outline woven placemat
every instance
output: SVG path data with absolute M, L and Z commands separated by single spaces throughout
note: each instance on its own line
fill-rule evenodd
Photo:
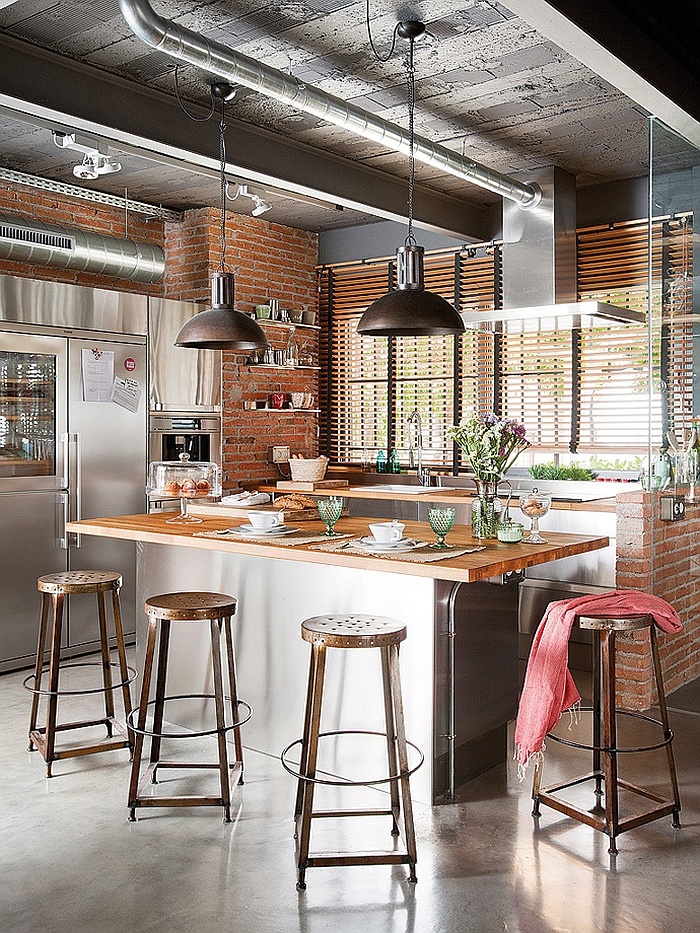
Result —
M 263 541 L 267 544 L 282 546 L 294 546 L 310 544 L 320 542 L 328 542 L 328 538 L 325 534 L 305 535 L 297 531 L 287 535 L 279 536 L 253 536 L 233 530 L 228 529 L 221 531 L 194 532 L 192 536 L 197 536 L 224 539 Z M 343 538 L 351 538 L 352 534 L 344 534 L 334 538 L 333 543 Z
M 364 557 L 369 556 L 390 560 L 423 563 L 433 562 L 458 557 L 466 554 L 484 550 L 486 546 L 478 546 L 467 548 L 453 547 L 443 550 L 421 550 L 428 547 L 428 542 L 420 542 L 414 550 L 397 552 L 385 551 L 372 551 L 355 545 L 353 541 L 345 542 L 329 542 L 313 545 L 311 549 L 332 552 L 341 550 L 345 553 Z

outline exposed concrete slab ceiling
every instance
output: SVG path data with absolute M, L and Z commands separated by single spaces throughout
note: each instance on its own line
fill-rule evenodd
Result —
M 613 182 L 646 174 L 647 109 L 660 111 L 670 92 L 664 87 L 656 105 L 623 86 L 612 66 L 583 53 L 583 44 L 533 18 L 565 14 L 566 22 L 585 15 L 601 29 L 610 0 L 585 5 L 537 0 L 460 0 L 424 0 L 413 9 L 428 23 L 429 34 L 416 49 L 417 87 L 416 131 L 504 174 L 523 178 L 540 167 L 554 164 L 575 175 L 579 186 Z M 102 189 L 177 208 L 217 203 L 215 123 L 191 124 L 176 105 L 173 61 L 139 43 L 124 23 L 115 0 L 18 0 L 0 8 L 3 66 L 0 72 L 0 165 L 72 180 L 70 159 L 55 147 L 46 127 L 57 122 L 95 128 L 118 150 L 123 171 L 96 181 Z M 322 199 L 331 208 L 273 197 L 267 219 L 318 230 L 405 216 L 407 159 L 243 89 L 230 106 L 228 143 L 231 172 L 259 185 L 293 189 L 298 195 Z M 285 70 L 402 126 L 407 122 L 402 54 L 385 64 L 375 61 L 366 38 L 365 0 L 303 0 L 261 3 L 250 0 L 203 0 L 186 4 L 172 0 L 152 0 L 160 14 L 281 70 Z M 419 166 L 416 204 L 417 224 L 469 238 L 487 239 L 496 222 L 500 199 L 434 169 Z M 179 68 L 180 93 L 193 111 L 208 107 L 207 75 L 192 67 Z M 371 0 L 371 27 L 376 46 L 386 50 L 397 18 L 395 8 Z M 673 102 L 691 137 L 698 123 L 686 101 Z M 654 89 L 661 82 L 650 73 L 643 80 Z M 603 48 L 601 35 L 595 35 L 593 46 Z

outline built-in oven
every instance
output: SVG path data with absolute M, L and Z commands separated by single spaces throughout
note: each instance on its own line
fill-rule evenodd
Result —
M 169 413 L 151 413 L 149 421 L 149 461 L 177 461 L 183 453 L 188 454 L 191 461 L 215 462 L 221 467 L 221 417 L 217 414 Z M 152 496 L 149 500 L 150 510 L 178 508 L 178 500 Z

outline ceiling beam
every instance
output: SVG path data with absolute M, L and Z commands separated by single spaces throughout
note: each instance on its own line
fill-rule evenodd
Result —
M 218 120 L 196 124 L 184 114 L 175 97 L 39 49 L 0 34 L 0 107 L 37 125 L 91 133 L 124 150 L 128 150 L 196 172 L 210 173 L 218 167 Z M 230 115 L 235 106 L 235 101 L 228 114 L 227 157 L 229 171 L 241 180 L 270 185 L 391 220 L 403 222 L 407 209 L 407 181 L 244 123 L 237 123 Z M 417 227 L 470 240 L 483 241 L 493 237 L 492 210 L 481 210 L 460 199 L 417 184 L 414 199 L 414 222 Z M 475 189 L 465 184 L 473 198 Z

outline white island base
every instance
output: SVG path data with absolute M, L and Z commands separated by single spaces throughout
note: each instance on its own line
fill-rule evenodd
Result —
M 320 614 L 365 613 L 391 616 L 407 625 L 407 638 L 399 650 L 407 735 L 425 754 L 425 763 L 410 780 L 413 798 L 428 804 L 451 799 L 456 786 L 506 759 L 506 723 L 514 716 L 517 699 L 517 628 L 515 618 L 517 586 L 483 582 L 459 584 L 420 576 L 382 572 L 380 560 L 375 570 L 307 563 L 235 553 L 138 542 L 138 583 L 140 604 L 155 594 L 189 590 L 224 592 L 239 599 L 234 623 L 239 695 L 253 706 L 253 717 L 242 729 L 244 746 L 277 758 L 288 743 L 301 736 L 310 647 L 299 635 L 302 620 Z M 329 650 L 322 730 L 384 730 L 379 651 L 369 649 Z M 167 688 L 168 694 L 211 692 L 209 633 L 198 623 L 178 623 L 173 626 Z M 385 747 L 379 738 L 356 736 L 340 740 L 330 768 L 354 780 L 386 775 Z M 166 718 L 192 729 L 201 727 L 204 700 L 184 700 L 167 704 Z M 141 656 L 145 643 L 146 617 L 142 616 L 136 636 Z

